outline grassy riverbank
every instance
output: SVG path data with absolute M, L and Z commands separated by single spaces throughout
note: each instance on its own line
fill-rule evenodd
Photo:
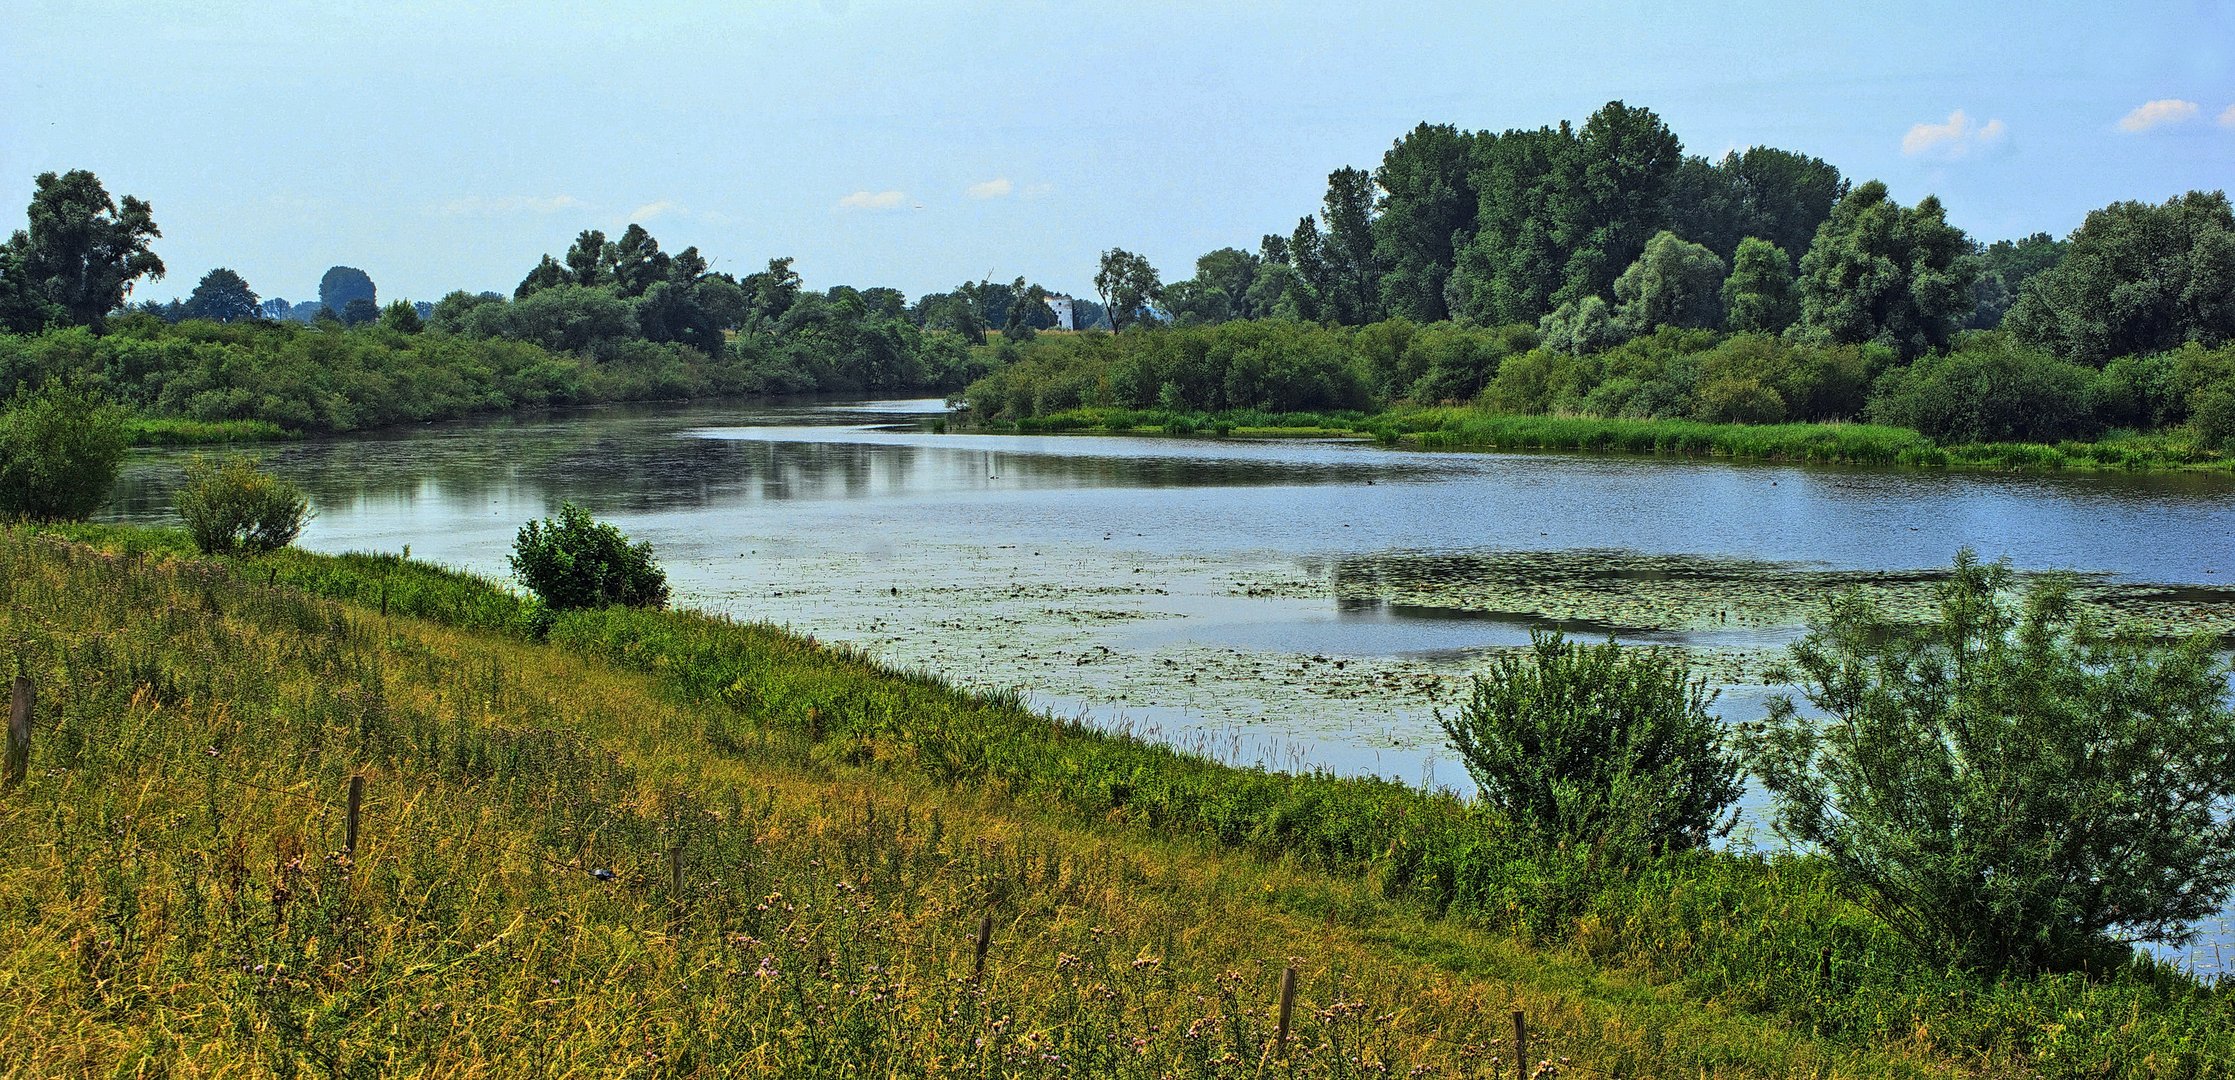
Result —
M 2235 455 L 2203 449 L 2178 433 L 2119 434 L 2092 441 L 1972 443 L 1942 446 L 1911 429 L 1862 423 L 1751 424 L 1500 414 L 1477 406 L 1395 407 L 1381 412 L 1281 413 L 1242 409 L 1220 413 L 1087 407 L 987 425 L 987 429 L 1025 434 L 1063 432 L 1237 437 L 1370 438 L 1384 443 L 1435 451 L 1532 450 L 1723 458 L 1748 461 L 1898 466 L 2006 471 L 2235 471 Z
M 1564 1059 L 1566 1075 L 1921 1075 L 1944 1072 L 2214 1076 L 2235 1054 L 2235 998 L 2156 967 L 1992 984 L 1919 969 L 1895 938 L 1828 890 L 1808 859 L 1716 855 L 1669 863 L 1636 880 L 1533 859 L 1467 806 L 1393 783 L 1242 770 L 1054 720 L 779 631 L 685 612 L 576 612 L 544 625 L 510 593 L 478 579 L 386 556 L 325 557 L 290 551 L 250 564 L 195 561 L 171 531 L 84 527 L 0 538 L 1 640 L 39 688 L 43 717 L 27 786 L 0 799 L 1 1072 L 355 1072 L 542 1066 L 544 1071 L 909 1071 L 931 1062 L 976 1074 L 1249 1075 L 1263 1053 L 1280 966 L 1298 957 L 1297 1075 L 1466 1074 L 1507 1053 L 1505 1010 L 1522 1006 L 1539 1029 L 1531 1056 Z M 359 857 L 340 858 L 340 791 L 354 771 L 371 775 Z M 971 984 L 971 939 L 981 912 L 994 917 L 987 979 Z

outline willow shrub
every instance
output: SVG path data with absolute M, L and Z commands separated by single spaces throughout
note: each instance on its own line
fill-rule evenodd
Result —
M 0 515 L 46 521 L 83 519 L 101 506 L 113 486 L 131 440 L 125 412 L 106 403 L 90 390 L 68 387 L 56 379 L 36 391 L 20 387 L 0 415 Z
M 259 469 L 256 459 L 242 454 L 214 460 L 197 455 L 185 467 L 185 482 L 175 497 L 174 507 L 186 525 L 197 549 L 206 554 L 269 552 L 288 545 L 298 536 L 308 517 L 308 501 L 299 486 Z
M 1987 974 L 2067 971 L 2119 962 L 2134 942 L 2186 943 L 2193 923 L 2219 909 L 2235 879 L 2235 713 L 2228 694 L 2229 666 L 2206 635 L 2169 647 L 2113 634 L 2073 604 L 2066 583 L 2050 580 L 2016 600 L 2006 564 L 1983 565 L 1965 550 L 1940 592 L 1938 617 L 1922 626 L 1900 624 L 1855 593 L 1837 601 L 1793 652 L 1800 682 L 1823 718 L 1804 716 L 1790 698 L 1773 700 L 1769 717 L 1746 737 L 1754 770 L 1775 798 L 1778 832 L 1823 853 L 1838 882 L 1931 961 Z
M 1722 722 L 1707 710 L 1715 695 L 1673 654 L 1606 643 L 1587 646 L 1539 631 L 1528 654 L 1495 658 L 1455 715 L 1438 717 L 1488 805 L 1549 847 L 1588 850 L 1594 860 L 1633 866 L 1648 856 L 1698 848 L 1729 831 L 1743 786 L 1735 754 L 1724 745 Z
M 586 510 L 567 501 L 553 518 L 527 522 L 518 532 L 510 563 L 514 573 L 552 611 L 613 606 L 664 608 L 670 593 L 664 572 L 654 561 L 649 543 L 633 543 L 615 525 L 594 520 Z

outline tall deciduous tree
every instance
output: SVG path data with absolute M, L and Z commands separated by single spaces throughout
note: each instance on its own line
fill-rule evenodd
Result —
M 1320 238 L 1318 263 L 1323 279 L 1315 283 L 1323 308 L 1323 317 L 1344 325 L 1362 325 L 1380 318 L 1380 265 L 1376 257 L 1373 227 L 1377 201 L 1376 185 L 1371 173 L 1347 166 L 1330 174 L 1321 214 L 1325 228 Z
M 148 242 L 161 236 L 148 203 L 130 195 L 115 201 L 92 171 L 72 170 L 65 173 L 42 173 L 36 178 L 26 229 L 16 231 L 0 252 L 0 317 L 17 330 L 35 330 L 53 320 L 98 328 L 108 313 L 120 307 L 137 279 L 162 277 L 165 267 Z
M 202 278 L 183 305 L 183 316 L 221 322 L 246 321 L 260 316 L 259 298 L 240 275 L 231 269 L 220 267 L 211 270 Z
M 2020 240 L 1998 240 L 1979 251 L 1981 271 L 1973 289 L 1974 310 L 1965 323 L 1967 329 L 1998 329 L 2009 309 L 2031 279 L 2059 263 L 2067 246 L 2046 233 L 2035 233 Z
M 606 273 L 608 241 L 602 230 L 583 230 L 564 255 L 564 261 L 575 285 L 592 286 L 607 283 Z
M 371 278 L 361 269 L 343 266 L 331 267 L 322 277 L 319 288 L 321 306 L 339 317 L 344 317 L 351 302 L 360 299 L 375 305 L 373 316 L 377 317 L 377 290 Z
M 514 291 L 514 299 L 523 298 L 545 289 L 574 282 L 570 272 L 550 255 L 545 254 Z
M 1791 266 L 1787 253 L 1768 240 L 1757 237 L 1747 237 L 1739 242 L 1721 292 L 1725 311 L 1724 326 L 1731 331 L 1772 334 L 1780 333 L 1798 317 L 1798 306 L 1793 294 Z
M 1720 294 L 1725 269 L 1723 261 L 1707 248 L 1664 230 L 1652 237 L 1638 258 L 1614 282 L 1618 318 L 1630 333 L 1643 334 L 1661 326 L 1713 328 L 1721 323 L 1722 303 Z
M 1805 339 L 1822 343 L 1879 344 L 1907 359 L 1946 345 L 1971 308 L 1971 290 L 1979 268 L 1963 231 L 1947 224 L 1944 211 L 1936 197 L 1928 196 L 1912 209 L 1892 201 L 1884 184 L 1872 180 L 1854 189 L 1835 206 L 1800 263 L 1800 330 Z
M 1681 160 L 1681 143 L 1653 111 L 1614 100 L 1590 116 L 1580 133 L 1578 189 L 1562 194 L 1579 204 L 1567 217 L 1571 234 L 1559 237 L 1568 251 L 1561 290 L 1553 299 L 1564 300 L 1605 294 L 1618 274 L 1642 253 L 1647 242 L 1661 227 L 1662 201 L 1667 182 Z
M 1573 195 L 1580 186 L 1580 153 L 1574 130 L 1565 122 L 1557 128 L 1476 135 L 1470 177 L 1478 195 L 1477 230 L 1460 252 L 1445 294 L 1453 317 L 1484 324 L 1534 323 L 1553 307 L 1553 295 L 1561 286 L 1568 239 L 1583 231 L 1579 203 Z
M 1375 178 L 1383 193 L 1379 213 L 1373 223 L 1375 260 L 1383 270 L 1379 295 L 1386 313 L 1420 322 L 1439 321 L 1450 315 L 1445 289 L 1457 259 L 1457 251 L 1473 234 L 1479 201 L 1470 176 L 1473 134 L 1452 126 L 1423 124 L 1398 140 L 1385 155 Z
M 642 296 L 653 284 L 668 278 L 671 260 L 652 236 L 641 224 L 631 223 L 620 239 L 610 246 L 606 254 L 606 275 L 609 283 L 624 297 Z
M 1145 257 L 1118 247 L 1103 252 L 1094 283 L 1108 313 L 1114 330 L 1123 330 L 1153 317 L 1153 306 L 1160 297 L 1162 286 L 1159 274 Z
M 2235 213 L 2224 193 L 2192 191 L 2161 204 L 2122 202 L 2091 212 L 2072 236 L 2062 260 L 2030 281 L 2010 310 L 2005 325 L 2022 340 L 2079 361 L 2099 365 L 2115 357 L 2160 352 L 2190 341 L 2212 346 L 2235 339 Z

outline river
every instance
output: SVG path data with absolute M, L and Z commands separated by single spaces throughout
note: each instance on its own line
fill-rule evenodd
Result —
M 1832 592 L 1860 585 L 1893 605 L 1918 608 L 1961 547 L 2026 571 L 2072 570 L 2113 613 L 2170 632 L 2197 625 L 2235 632 L 2235 482 L 2223 476 L 2000 475 L 1550 454 L 1426 454 L 1345 442 L 939 434 L 925 427 L 939 401 L 642 406 L 446 424 L 269 448 L 270 466 L 305 486 L 316 513 L 300 542 L 312 550 L 392 550 L 500 577 L 517 526 L 570 498 L 654 545 L 682 604 L 774 622 L 973 686 L 1022 688 L 1040 706 L 1247 764 L 1369 773 L 1465 791 L 1468 778 L 1446 757 L 1434 712 L 1453 708 L 1486 655 L 1525 644 L 1534 627 L 1680 648 L 1719 687 L 1726 720 L 1760 716 L 1781 652 Z M 120 520 L 167 521 L 179 453 L 135 456 L 113 506 Z

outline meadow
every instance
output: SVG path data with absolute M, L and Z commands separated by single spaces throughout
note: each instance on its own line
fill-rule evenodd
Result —
M 2224 1075 L 2235 1056 L 2235 997 L 2160 965 L 1996 982 L 1925 969 L 1802 856 L 1719 853 L 1672 860 L 1632 877 L 1600 871 L 1588 857 L 1533 854 L 1471 805 L 1394 783 L 1242 769 L 1031 713 L 1011 697 L 977 695 L 773 628 L 690 613 L 612 610 L 544 616 L 498 584 L 392 556 L 321 556 L 290 550 L 253 560 L 205 561 L 174 531 L 82 526 L 0 536 L 0 641 L 39 699 L 28 778 L 0 799 L 0 1073 L 140 1075 L 615 1074 L 1469 1076 L 1513 1070 L 1511 1011 L 1526 1015 L 1535 1073 L 1573 1076 Z M 1289 1042 L 1278 1046 L 1278 987 L 1289 964 L 1298 974 Z M 349 777 L 366 778 L 358 842 L 345 839 Z

